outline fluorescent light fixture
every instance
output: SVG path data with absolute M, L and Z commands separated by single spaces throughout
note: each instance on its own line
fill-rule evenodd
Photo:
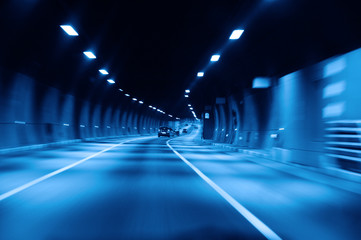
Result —
M 85 55 L 90 59 L 94 59 L 97 57 L 90 51 L 84 51 L 83 54 Z
M 125 94 L 125 96 L 130 97 L 130 95 L 129 94 Z
M 168 116 L 170 117 L 174 117 L 173 116 L 169 114 Z
M 153 107 L 154 110 L 156 110 L 156 107 Z
M 204 72 L 198 72 L 197 75 L 197 77 L 203 77 L 204 76 Z
M 144 102 L 143 101 L 139 101 L 139 104 L 143 104 Z
M 137 101 L 137 99 L 136 98 L 132 98 L 133 101 Z
M 191 104 L 188 104 L 189 107 L 191 107 Z
M 149 108 L 153 108 L 153 106 L 149 105 Z
M 190 96 L 188 95 L 183 95 L 187 98 Z
M 191 108 L 190 106 L 190 110 L 193 110 L 192 106 Z
M 60 25 L 60 26 L 68 35 L 73 36 L 78 36 L 78 34 L 74 29 L 72 26 L 68 25 Z
M 122 88 L 121 90 L 120 88 L 119 91 L 123 92 Z
M 191 90 L 187 89 L 186 88 L 185 93 L 190 93 L 190 91 Z
M 112 79 L 108 79 L 108 81 L 107 79 L 108 83 L 113 84 L 116 82 Z
M 212 56 L 210 61 L 213 62 L 215 62 L 219 60 L 220 56 L 221 55 L 216 54 Z
M 100 69 L 99 72 L 104 75 L 108 75 L 109 73 L 104 69 Z
M 245 30 L 238 29 L 236 30 L 234 30 L 229 38 L 229 39 L 234 40 L 236 40 L 240 38 L 244 31 Z
M 180 118 L 178 117 L 175 118 L 178 120 L 180 120 Z

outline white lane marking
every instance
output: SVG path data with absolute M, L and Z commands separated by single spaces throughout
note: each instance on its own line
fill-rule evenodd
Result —
M 265 224 L 254 215 L 251 212 L 238 202 L 230 195 L 215 183 L 184 157 L 172 147 L 169 143 L 172 140 L 168 140 L 166 144 L 178 157 L 182 160 L 193 170 L 207 183 L 219 194 L 233 207 L 246 219 L 261 233 L 268 239 L 271 240 L 281 240 L 281 238 L 272 230 Z
M 101 154 L 121 145 L 128 142 L 145 139 L 150 137 L 146 137 L 144 138 L 139 138 L 127 140 L 112 146 L 94 154 L 78 161 L 74 163 L 54 171 L 50 173 L 31 181 L 25 184 L 7 192 L 0 195 L 0 201 L 1 201 L 32 186 L 41 182 L 47 179 L 63 172 L 80 164 Z

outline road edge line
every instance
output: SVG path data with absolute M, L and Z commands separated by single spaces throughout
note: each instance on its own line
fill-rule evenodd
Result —
M 177 151 L 168 143 L 172 140 L 168 140 L 166 143 L 169 148 L 184 162 L 200 177 L 220 195 L 238 212 L 252 225 L 265 237 L 270 240 L 282 240 L 282 238 L 280 237 L 264 223 L 253 214 L 241 204 L 225 191 L 215 183 L 196 167 L 191 163 Z

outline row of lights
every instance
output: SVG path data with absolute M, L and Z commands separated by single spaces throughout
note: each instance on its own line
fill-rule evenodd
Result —
M 244 31 L 243 29 L 235 29 L 231 34 L 229 38 L 231 40 L 237 40 L 240 38 Z M 215 54 L 211 56 L 210 61 L 211 62 L 215 62 L 219 61 L 220 57 L 220 54 Z M 197 73 L 197 77 L 199 78 L 204 77 L 205 73 L 204 71 L 201 71 Z M 185 92 L 184 98 L 189 98 L 190 89 L 186 89 Z M 196 115 L 193 110 L 193 108 L 190 110 L 192 110 L 193 116 L 197 119 Z M 191 107 L 191 105 L 189 104 L 187 105 Z
M 191 104 L 188 104 L 189 109 L 193 115 L 196 120 L 198 121 L 200 119 L 198 119 L 194 110 Z
M 79 36 L 79 35 L 72 26 L 68 25 L 61 25 L 60 27 L 70 36 Z M 90 51 L 84 51 L 83 53 L 87 58 L 92 59 L 96 59 L 96 57 L 94 53 Z M 103 75 L 109 75 L 109 72 L 105 69 L 99 69 L 99 72 Z M 148 107 L 159 112 L 163 114 L 167 114 L 165 112 L 150 105 Z M 140 104 L 144 104 L 144 102 L 133 97 L 132 99 L 134 102 L 138 101 L 139 105 Z M 109 84 L 113 84 L 116 82 L 112 79 L 107 79 L 107 81 Z M 126 93 L 123 94 L 127 97 L 130 97 L 130 95 Z M 173 118 L 173 115 L 169 114 L 167 115 L 171 118 Z M 124 90 L 123 89 L 119 89 L 119 91 L 124 92 Z M 176 120 L 180 120 L 180 118 L 176 117 L 175 118 Z

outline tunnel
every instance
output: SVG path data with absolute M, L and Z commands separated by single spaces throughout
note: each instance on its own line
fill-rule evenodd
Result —
M 0 5 L 0 240 L 99 240 L 131 239 L 138 240 L 232 239 L 248 240 L 360 239 L 361 227 L 361 2 L 354 0 L 305 0 L 283 1 L 278 0 L 168 1 L 4 0 Z

